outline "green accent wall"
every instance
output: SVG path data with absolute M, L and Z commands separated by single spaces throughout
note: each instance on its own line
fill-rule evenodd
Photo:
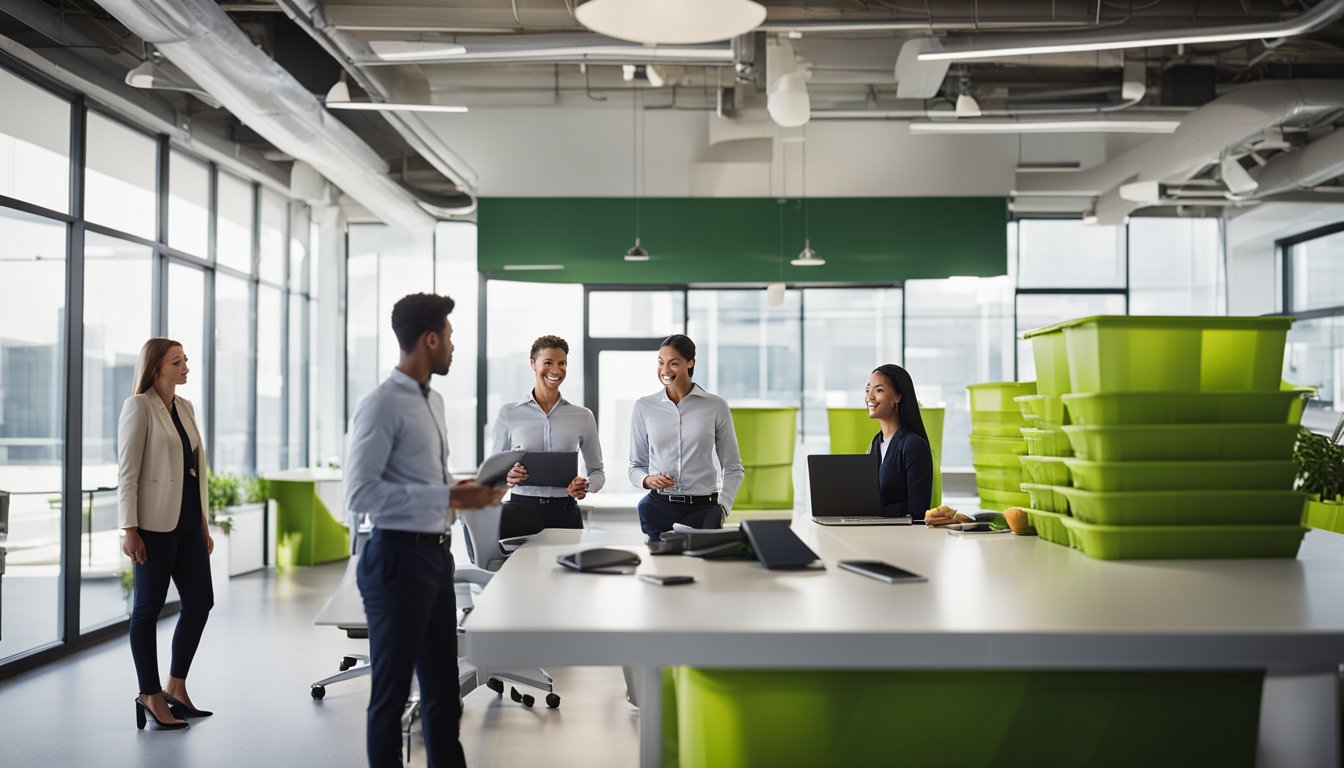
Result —
M 648 198 L 639 200 L 639 236 L 653 259 L 639 264 L 621 259 L 635 239 L 636 201 L 632 198 L 481 198 L 478 213 L 478 269 L 490 277 L 537 282 L 608 284 L 817 282 L 886 283 L 910 279 L 1005 275 L 1007 265 L 1006 198 L 821 198 L 779 201 L 772 198 Z M 803 248 L 805 216 L 813 248 L 828 262 L 821 267 L 795 267 L 788 263 Z M 563 264 L 566 269 L 550 271 L 505 271 L 504 265 Z

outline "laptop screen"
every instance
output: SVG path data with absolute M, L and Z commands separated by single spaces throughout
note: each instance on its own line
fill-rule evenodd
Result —
M 809 482 L 812 513 L 814 517 L 876 517 L 883 513 L 878 479 L 880 455 L 875 454 L 808 455 Z

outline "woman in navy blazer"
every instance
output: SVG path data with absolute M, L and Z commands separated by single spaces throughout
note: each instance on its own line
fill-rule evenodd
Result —
M 884 516 L 911 516 L 915 522 L 923 520 L 931 502 L 933 475 L 933 460 L 912 380 L 905 368 L 892 364 L 883 364 L 873 371 L 865 389 L 865 398 L 869 418 L 878 420 L 881 427 L 871 443 L 870 452 L 880 456 L 879 482 Z

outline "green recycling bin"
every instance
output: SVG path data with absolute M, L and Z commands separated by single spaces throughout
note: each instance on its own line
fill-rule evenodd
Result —
M 731 408 L 733 423 L 745 471 L 745 478 L 734 503 L 734 510 L 792 509 L 794 502 L 792 470 L 797 434 L 798 409 L 794 407 Z

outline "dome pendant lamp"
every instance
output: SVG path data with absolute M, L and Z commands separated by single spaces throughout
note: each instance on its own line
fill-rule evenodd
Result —
M 753 30 L 765 20 L 767 13 L 765 6 L 751 0 L 589 0 L 575 9 L 575 17 L 581 24 L 594 32 L 613 38 L 646 44 L 690 44 L 714 42 L 733 38 Z

